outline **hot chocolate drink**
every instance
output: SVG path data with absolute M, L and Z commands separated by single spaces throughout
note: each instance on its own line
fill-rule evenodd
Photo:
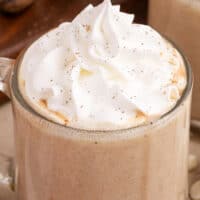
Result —
M 16 162 L 16 187 L 18 199 L 23 200 L 163 200 L 185 200 L 187 196 L 187 163 L 191 90 L 192 85 L 191 72 L 185 60 L 175 48 L 157 32 L 148 26 L 132 23 L 134 16 L 120 12 L 119 6 L 112 6 L 110 1 L 105 1 L 96 7 L 89 5 L 70 23 L 65 23 L 43 36 L 29 47 L 19 60 L 12 79 L 12 98 L 15 120 Z

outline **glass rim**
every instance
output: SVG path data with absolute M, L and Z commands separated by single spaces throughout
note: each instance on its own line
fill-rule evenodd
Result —
M 11 92 L 21 106 L 27 111 L 33 115 L 37 118 L 40 118 L 40 120 L 43 120 L 55 126 L 69 130 L 88 133 L 93 134 L 105 133 L 109 135 L 113 133 L 115 134 L 118 133 L 120 134 L 122 132 L 131 130 L 136 132 L 137 131 L 141 130 L 142 131 L 152 127 L 158 126 L 163 122 L 169 117 L 175 113 L 181 106 L 182 103 L 185 102 L 191 91 L 193 86 L 193 75 L 192 71 L 191 66 L 187 58 L 177 46 L 175 43 L 166 37 L 162 35 L 161 36 L 175 48 L 180 54 L 183 60 L 185 69 L 186 71 L 187 79 L 187 83 L 185 88 L 180 99 L 179 99 L 174 107 L 164 114 L 158 119 L 152 122 L 142 124 L 135 127 L 124 128 L 120 129 L 106 130 L 100 129 L 96 130 L 92 129 L 83 129 L 64 125 L 54 121 L 44 116 L 38 112 L 32 107 L 28 103 L 25 99 L 20 91 L 19 86 L 18 77 L 19 69 L 20 67 L 27 50 L 41 37 L 46 34 L 46 33 L 41 36 L 35 40 L 23 50 L 21 52 L 17 58 L 16 61 L 13 71 L 11 79 Z M 124 134 L 123 132 L 122 135 Z

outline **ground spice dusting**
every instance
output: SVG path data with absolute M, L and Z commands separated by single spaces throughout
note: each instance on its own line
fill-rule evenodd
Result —
M 176 65 L 176 64 L 173 58 L 172 58 L 167 62 L 172 65 Z
M 84 27 L 87 32 L 90 32 L 91 30 L 91 26 L 86 24 L 81 25 Z
M 46 109 L 50 112 L 55 115 L 63 121 L 65 125 L 68 125 L 69 121 L 63 114 L 57 111 L 53 111 L 49 109 L 48 110 L 47 101 L 46 99 L 40 99 L 39 101 L 39 105 Z
M 142 111 L 138 110 L 136 112 L 136 118 L 142 118 L 142 117 L 146 118 L 146 116 Z

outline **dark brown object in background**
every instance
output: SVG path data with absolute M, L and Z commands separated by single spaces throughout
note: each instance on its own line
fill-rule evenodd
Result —
M 18 54 L 21 49 L 25 46 L 29 44 L 35 39 L 50 29 L 65 21 L 71 21 L 84 7 L 90 3 L 96 5 L 103 0 L 61 0 L 57 1 L 53 0 L 36 0 L 34 4 L 28 9 L 21 13 L 17 15 L 11 15 L 0 13 L 0 56 L 9 57 L 15 58 Z M 146 23 L 147 11 L 147 0 L 113 0 L 112 3 L 115 4 L 120 4 L 122 11 L 135 14 L 135 22 L 140 23 Z M 2 96 L 0 93 L 0 104 Z
M 8 99 L 4 94 L 0 93 L 0 105 L 5 102 L 9 100 Z
M 5 12 L 14 13 L 19 12 L 23 10 L 27 7 L 31 5 L 32 4 L 34 0 L 0 0 L 0 10 L 1 10 Z

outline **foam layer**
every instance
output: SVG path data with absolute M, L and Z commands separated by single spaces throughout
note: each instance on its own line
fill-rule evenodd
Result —
M 165 39 L 149 26 L 132 23 L 134 15 L 127 14 L 120 11 L 120 7 L 111 5 L 110 1 L 105 1 L 96 7 L 89 5 L 70 23 L 64 23 L 52 31 L 43 36 L 30 47 L 25 55 L 20 72 L 20 85 L 22 93 L 28 102 L 41 114 L 59 123 L 78 128 L 99 130 L 118 129 L 127 128 L 137 126 L 159 118 L 165 113 L 174 107 L 181 95 L 186 85 L 186 79 L 185 70 L 181 56 Z

